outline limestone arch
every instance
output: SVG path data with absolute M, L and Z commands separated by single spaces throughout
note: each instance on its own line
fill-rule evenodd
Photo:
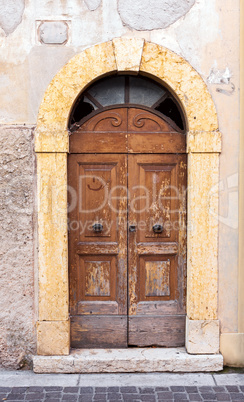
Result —
M 218 222 L 215 218 L 218 210 L 218 195 L 216 186 L 219 174 L 218 160 L 221 149 L 221 136 L 218 130 L 217 114 L 213 101 L 205 83 L 198 73 L 181 57 L 162 46 L 139 39 L 125 39 L 121 38 L 94 46 L 73 57 L 57 74 L 47 88 L 39 110 L 36 133 L 35 148 L 37 155 L 38 193 L 39 279 L 39 314 L 37 326 L 38 354 L 49 355 L 69 354 L 69 312 L 67 226 L 67 154 L 69 150 L 69 139 L 68 126 L 69 114 L 76 99 L 83 90 L 95 80 L 109 74 L 126 71 L 135 74 L 145 74 L 166 85 L 178 99 L 184 112 L 188 126 L 187 137 L 188 167 L 188 221 L 189 225 L 187 252 L 187 313 L 186 346 L 189 353 L 218 353 L 218 341 L 214 349 L 208 342 L 208 337 L 219 339 L 219 327 L 217 317 L 217 282 Z M 210 324 L 207 331 L 201 332 L 201 324 L 206 321 Z M 205 249 L 209 251 L 206 259 Z

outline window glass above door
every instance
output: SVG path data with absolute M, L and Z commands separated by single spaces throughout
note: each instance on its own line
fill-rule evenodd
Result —
M 109 107 L 116 106 L 129 105 L 142 106 L 166 117 L 172 121 L 179 129 L 179 131 L 185 131 L 185 124 L 184 117 L 179 104 L 172 94 L 162 85 L 145 76 L 119 75 L 116 75 L 104 78 L 97 81 L 85 90 L 79 97 L 74 105 L 70 118 L 69 127 L 70 131 L 74 131 L 78 129 L 83 122 L 92 115 Z

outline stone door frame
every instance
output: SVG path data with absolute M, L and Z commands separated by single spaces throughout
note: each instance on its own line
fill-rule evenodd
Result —
M 218 208 L 219 153 L 221 152 L 221 135 L 219 131 L 215 106 L 206 85 L 198 73 L 182 58 L 164 47 L 139 39 L 118 39 L 93 46 L 72 58 L 58 73 L 47 88 L 39 112 L 36 132 L 35 149 L 37 156 L 38 196 L 38 234 L 39 246 L 38 263 L 39 267 L 38 296 L 37 351 L 39 355 L 68 355 L 70 350 L 69 294 L 68 279 L 67 193 L 67 155 L 69 148 L 68 120 L 73 104 L 81 92 L 95 80 L 117 72 L 147 75 L 166 86 L 177 98 L 185 115 L 187 123 L 188 187 L 187 286 L 186 348 L 189 353 L 198 354 L 219 353 L 219 323 L 217 313 L 218 299 Z

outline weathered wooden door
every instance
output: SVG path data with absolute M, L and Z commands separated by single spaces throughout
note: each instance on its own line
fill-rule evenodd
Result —
M 75 348 L 145 346 L 155 345 L 173 347 L 184 345 L 185 318 L 186 268 L 186 170 L 185 135 L 177 131 L 166 121 L 151 112 L 135 108 L 122 108 L 105 111 L 96 115 L 83 124 L 71 137 L 68 164 L 69 196 L 69 268 L 70 290 L 71 346 Z

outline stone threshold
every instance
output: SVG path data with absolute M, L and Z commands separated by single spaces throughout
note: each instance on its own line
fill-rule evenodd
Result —
M 185 348 L 129 348 L 127 349 L 78 349 L 72 350 L 70 355 L 66 356 L 33 356 L 33 369 L 35 373 L 132 373 L 139 372 L 143 373 L 164 372 L 202 372 L 219 371 L 223 369 L 223 358 L 221 354 L 207 355 L 191 355 L 187 353 Z

